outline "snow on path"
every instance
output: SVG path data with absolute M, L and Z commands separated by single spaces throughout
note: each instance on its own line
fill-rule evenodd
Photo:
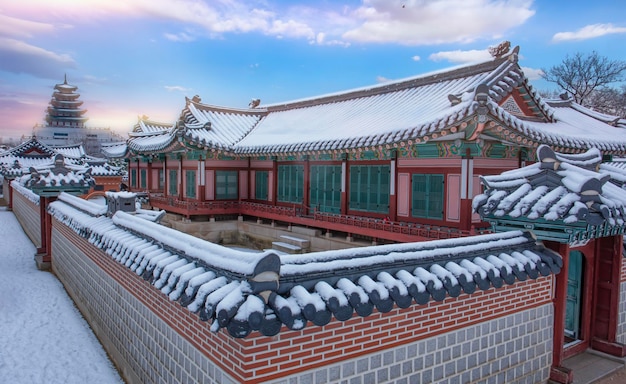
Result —
M 0 383 L 25 384 L 44 384 L 123 383 L 99 342 L 57 278 L 52 273 L 37 270 L 34 259 L 35 249 L 13 214 L 0 207 Z

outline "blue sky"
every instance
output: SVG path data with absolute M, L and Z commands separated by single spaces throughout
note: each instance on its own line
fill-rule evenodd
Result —
M 626 2 L 619 0 L 355 0 L 347 1 L 309 0 L 0 0 L 0 137 L 7 138 L 30 134 L 32 126 L 43 121 L 53 88 L 67 74 L 68 82 L 79 87 L 91 127 L 109 127 L 123 133 L 131 130 L 139 115 L 146 115 L 157 121 L 174 122 L 184 104 L 184 97 L 198 95 L 208 104 L 245 108 L 252 98 L 260 98 L 263 103 L 273 103 L 339 91 L 417 75 L 431 71 L 489 58 L 487 48 L 506 40 L 520 47 L 520 63 L 536 88 L 543 90 L 553 86 L 539 79 L 539 71 L 560 63 L 568 54 L 596 52 L 611 59 L 626 60 Z

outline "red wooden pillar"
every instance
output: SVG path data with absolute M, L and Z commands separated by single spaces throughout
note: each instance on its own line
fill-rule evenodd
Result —
M 602 352 L 616 356 L 622 357 L 626 356 L 626 346 L 616 341 L 619 313 L 620 280 L 621 274 L 623 239 L 622 235 L 616 235 L 597 239 L 595 251 L 596 256 L 595 271 L 595 287 L 592 317 L 592 333 L 591 347 Z
M 41 247 L 37 248 L 37 252 L 35 255 L 36 264 L 38 269 L 42 270 L 46 270 L 50 268 L 51 258 L 51 238 L 52 220 L 51 215 L 47 213 L 47 205 L 51 202 L 51 198 L 42 196 L 40 196 L 40 225 Z
M 9 200 L 7 209 L 12 212 L 13 200 L 13 189 L 11 185 L 11 182 L 9 182 L 8 185 Z
M 205 178 L 206 176 L 205 165 L 205 161 L 204 161 L 202 156 L 200 156 L 198 162 L 198 174 L 197 178 L 199 186 L 198 187 L 198 194 L 197 198 L 201 201 L 205 201 L 206 199 L 205 193 L 206 189 L 206 182 Z
M 557 243 L 550 241 L 544 241 L 546 247 L 559 253 L 563 260 L 563 266 L 559 274 L 556 275 L 555 292 L 553 300 L 554 312 L 553 337 L 553 360 L 550 375 L 550 379 L 560 383 L 567 384 L 573 382 L 573 372 L 569 369 L 562 366 L 564 358 L 565 322 L 566 309 L 569 259 L 569 245 L 566 243 Z
M 152 188 L 152 178 L 153 180 L 152 173 L 152 159 L 150 158 L 151 159 L 147 159 L 147 178 L 146 185 L 148 193 Z
M 163 158 L 163 168 L 164 190 L 162 191 L 164 196 L 167 196 L 169 193 L 169 182 L 170 184 L 167 166 L 167 156 L 166 154 Z
M 460 230 L 470 230 L 472 225 L 472 209 L 473 187 L 473 160 L 470 149 L 467 147 L 465 156 L 463 156 L 461 166 L 461 180 L 460 203 Z
M 392 158 L 390 164 L 390 197 L 389 214 L 389 218 L 392 222 L 397 220 L 397 152 L 395 149 L 392 153 Z
M 348 154 L 342 154 L 341 175 L 341 195 L 340 212 L 342 215 L 346 215 L 348 211 L 348 195 L 349 173 Z
M 183 156 L 179 155 L 178 175 L 177 179 L 178 193 L 178 198 L 179 200 L 183 200 L 183 195 L 184 197 L 183 190 Z

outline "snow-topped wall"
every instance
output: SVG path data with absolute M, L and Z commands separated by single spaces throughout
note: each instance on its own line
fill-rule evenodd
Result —
M 357 379 L 363 382 L 414 380 L 425 382 L 444 379 L 466 382 L 491 378 L 504 383 L 524 378 L 532 382 L 546 381 L 549 375 L 552 334 L 551 274 L 559 270 L 559 258 L 520 232 L 469 239 L 375 247 L 283 257 L 271 253 L 245 254 L 184 235 L 120 211 L 112 217 L 75 197 L 63 195 L 49 207 L 53 216 L 52 245 L 53 268 L 129 382 L 270 382 L 319 378 L 325 382 Z

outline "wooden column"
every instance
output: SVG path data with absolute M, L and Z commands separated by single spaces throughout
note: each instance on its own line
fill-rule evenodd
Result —
M 592 336 L 591 347 L 605 353 L 620 357 L 626 356 L 626 346 L 616 341 L 619 313 L 619 299 L 620 293 L 623 239 L 622 235 L 616 235 L 597 239 L 596 243 L 595 284 L 594 301 L 592 313 Z
M 467 147 L 465 156 L 462 157 L 461 172 L 461 180 L 460 203 L 460 230 L 470 230 L 472 225 L 472 209 L 473 187 L 473 160 L 470 149 Z
M 40 196 L 40 225 L 41 247 L 37 248 L 37 251 L 35 255 L 35 260 L 37 268 L 41 270 L 47 270 L 50 268 L 51 260 L 51 234 L 52 220 L 51 216 L 47 211 L 47 205 L 51 202 L 51 198 L 42 196 Z
M 554 312 L 553 337 L 553 360 L 550 375 L 550 379 L 559 383 L 568 384 L 573 382 L 573 372 L 569 369 L 562 366 L 564 358 L 563 350 L 565 333 L 565 320 L 567 297 L 568 269 L 569 265 L 569 245 L 566 243 L 558 243 L 550 241 L 544 241 L 546 247 L 559 253 L 563 260 L 563 266 L 560 272 L 555 278 L 555 292 L 553 300 Z
M 392 158 L 390 164 L 390 191 L 389 218 L 392 222 L 397 220 L 397 160 L 398 154 L 396 149 L 392 153 Z
M 198 194 L 197 198 L 201 201 L 205 201 L 206 199 L 205 193 L 206 189 L 206 181 L 205 179 L 206 175 L 205 166 L 205 162 L 202 157 L 202 156 L 199 157 L 198 166 L 198 185 L 199 183 L 198 190 Z
M 342 154 L 341 175 L 341 195 L 340 212 L 342 215 L 346 215 L 348 211 L 348 193 L 349 175 L 348 154 Z
M 152 160 L 151 158 L 147 160 L 147 179 L 146 183 L 147 191 L 149 192 L 152 188 L 152 183 L 153 179 L 152 174 Z

